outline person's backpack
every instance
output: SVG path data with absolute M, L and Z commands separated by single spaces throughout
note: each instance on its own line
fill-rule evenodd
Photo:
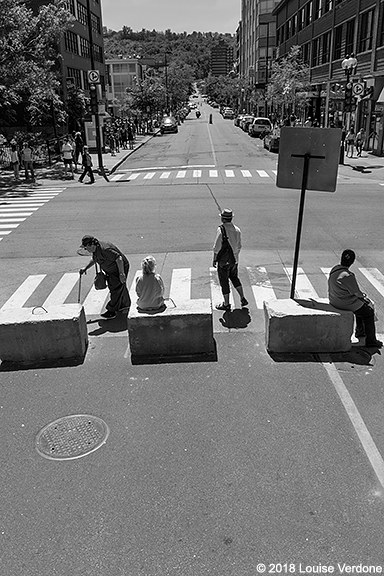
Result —
M 231 246 L 228 239 L 227 233 L 223 224 L 220 226 L 222 237 L 222 246 L 217 256 L 217 261 L 218 265 L 222 267 L 227 266 L 233 266 L 235 263 L 235 257 Z

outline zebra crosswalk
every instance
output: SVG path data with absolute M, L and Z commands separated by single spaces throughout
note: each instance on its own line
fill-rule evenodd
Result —
M 257 180 L 262 181 L 268 180 L 274 182 L 277 174 L 277 170 L 259 170 L 237 169 L 195 168 L 184 168 L 176 169 L 128 170 L 120 171 L 112 176 L 109 180 L 117 182 L 119 181 L 140 182 L 144 183 L 150 181 L 175 182 L 183 180 L 192 180 L 201 179 L 213 181 L 226 181 L 250 179 L 253 181 Z
M 31 188 L 14 191 L 8 193 L 0 198 L 0 241 L 8 235 L 30 216 L 65 189 L 51 188 L 43 188 L 39 189 Z
M 51 306 L 77 302 L 79 294 L 79 272 L 66 272 L 53 280 L 49 275 L 42 273 L 27 276 L 8 298 L 5 302 L 0 300 L 0 312 L 23 308 L 31 309 L 37 306 L 41 306 L 47 309 Z M 251 314 L 262 314 L 264 301 L 276 298 L 289 298 L 292 268 L 281 264 L 279 268 L 269 269 L 265 266 L 250 266 L 240 267 L 240 275 Z M 190 268 L 171 268 L 161 272 L 166 288 L 165 297 L 172 299 L 175 304 L 191 299 L 210 298 L 214 306 L 223 299 L 217 276 L 217 270 L 212 267 L 197 270 Z M 330 268 L 321 266 L 307 268 L 299 267 L 297 271 L 296 284 L 296 297 L 304 299 L 319 299 L 327 297 L 327 280 Z M 356 267 L 354 271 L 361 289 L 368 293 L 379 309 L 384 307 L 384 274 L 377 268 Z M 108 297 L 108 289 L 96 291 L 92 284 L 92 275 L 88 275 L 81 290 L 81 301 L 88 316 L 99 315 L 103 310 Z M 132 301 L 136 301 L 137 297 L 135 292 L 136 278 L 141 272 L 129 272 L 128 285 Z M 239 298 L 236 291 L 231 291 L 230 300 L 233 307 L 239 306 Z

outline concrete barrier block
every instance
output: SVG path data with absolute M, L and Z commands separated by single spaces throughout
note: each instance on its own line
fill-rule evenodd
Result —
M 326 299 L 312 300 L 303 300 L 281 299 L 279 300 L 270 300 L 264 303 L 266 347 L 269 352 L 282 353 L 309 353 L 344 352 L 350 350 L 354 323 L 354 314 L 350 311 L 339 310 L 330 305 Z
M 40 307 L 33 310 L 22 308 L 0 312 L 0 361 L 30 365 L 48 363 L 53 363 L 57 361 L 66 360 L 73 362 L 80 362 L 84 360 L 88 344 L 88 335 L 85 314 L 83 306 L 79 304 L 67 304 L 58 306 L 52 306 L 46 311 Z
M 130 310 L 128 318 L 128 328 L 131 357 L 132 364 L 191 361 L 213 361 L 217 360 L 215 341 L 213 337 L 213 328 L 212 307 L 210 299 L 197 299 L 183 302 L 174 307 L 168 307 L 165 311 L 155 314 L 138 312 L 135 306 Z

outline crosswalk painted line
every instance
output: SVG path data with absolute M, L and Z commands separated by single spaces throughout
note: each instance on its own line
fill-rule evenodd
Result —
M 298 267 L 297 272 L 295 287 L 295 293 L 298 298 L 307 299 L 318 299 L 319 297 L 316 291 L 302 268 Z M 290 281 L 292 280 L 293 271 L 293 267 L 287 267 L 286 270 L 287 275 Z
M 124 176 L 124 174 L 122 173 L 120 174 L 115 175 L 110 179 L 113 181 L 117 181 L 123 178 Z
M 139 171 L 132 172 L 127 178 L 126 173 L 127 171 L 122 172 L 111 177 L 111 181 L 127 180 L 131 181 L 134 180 L 141 181 L 152 180 L 157 178 L 160 180 L 166 180 L 174 178 L 176 179 L 199 178 L 209 177 L 210 178 L 218 178 L 220 175 L 224 178 L 254 178 L 254 176 L 264 179 L 269 179 L 274 182 L 274 177 L 277 173 L 277 170 L 270 170 L 269 173 L 265 170 L 256 170 L 252 171 L 247 169 L 241 169 L 237 170 L 231 169 L 222 169 L 224 170 L 214 169 L 205 170 L 197 168 L 191 169 L 190 170 L 186 169 L 159 171 L 156 172 L 152 171 L 147 172 Z
M 254 266 L 256 267 L 246 267 L 251 281 L 251 286 L 253 294 L 255 299 L 256 305 L 258 309 L 263 309 L 264 302 L 276 298 L 276 296 L 271 283 L 267 274 L 265 267 L 258 266 L 260 267 Z
M 185 178 L 185 177 L 187 173 L 185 170 L 180 170 L 182 171 L 178 171 L 176 175 L 176 178 Z
M 266 171 L 262 170 L 257 170 L 257 174 L 258 173 L 260 177 L 264 178 L 268 177 L 269 179 L 269 175 Z
M 42 306 L 47 309 L 54 305 L 64 305 L 71 302 L 77 302 L 79 283 L 79 272 L 69 272 L 61 275 L 47 296 L 46 282 L 51 282 L 46 274 L 37 274 L 28 276 L 1 307 L 0 311 L 7 311 L 22 308 L 32 310 L 32 306 L 27 306 L 29 299 L 33 296 L 33 302 Z M 265 301 L 277 298 L 276 293 L 281 298 L 289 298 L 287 280 L 292 278 L 292 267 L 281 266 L 277 275 L 275 264 L 270 275 L 266 266 L 260 266 L 252 265 L 240 270 L 244 289 L 251 310 L 261 311 Z M 330 268 L 316 268 L 312 267 L 307 271 L 302 267 L 298 267 L 296 282 L 296 297 L 304 299 L 312 299 L 317 300 L 327 297 L 327 284 L 325 275 L 329 274 Z M 176 303 L 192 300 L 192 289 L 194 282 L 191 268 L 175 268 L 170 271 L 170 281 L 165 293 Z M 93 284 L 84 289 L 85 281 L 84 279 L 81 291 L 81 300 L 87 315 L 97 315 L 101 313 L 109 296 L 109 290 L 96 291 Z M 197 275 L 200 294 L 203 281 L 205 296 L 202 300 L 210 297 L 213 307 L 224 300 L 218 278 L 217 269 L 213 267 L 205 267 L 205 272 L 208 282 L 202 280 L 201 272 Z M 366 282 L 384 298 L 384 274 L 376 268 L 356 268 L 355 273 L 364 277 Z M 130 286 L 129 290 L 133 304 L 137 301 L 136 289 L 136 278 L 141 274 L 141 270 L 137 270 L 133 276 L 130 273 Z M 237 292 L 230 285 L 230 302 L 233 307 L 240 302 Z M 316 275 L 316 284 L 319 288 L 319 293 L 314 287 L 310 279 Z M 281 281 L 285 278 L 286 287 L 282 293 L 281 286 Z M 39 303 L 39 293 L 43 295 Z M 368 288 L 366 293 L 372 292 Z M 380 303 L 378 295 L 376 300 Z
M 26 189 L 13 191 L 0 198 L 0 241 L 15 229 L 29 216 L 33 215 L 34 212 L 56 197 L 56 196 L 65 189 L 51 189 L 49 188 L 40 190 Z
M 218 176 L 218 170 L 209 170 L 209 176 L 213 178 L 217 178 Z
M 161 179 L 168 179 L 171 173 L 172 172 L 163 172 L 160 176 Z
M 140 175 L 140 173 L 133 173 L 127 178 L 129 181 L 137 179 Z
M 235 174 L 233 170 L 225 170 L 225 176 L 228 177 L 235 177 Z
M 193 177 L 200 178 L 202 174 L 202 171 L 200 170 L 193 170 Z
M 252 175 L 250 171 L 248 170 L 241 170 L 241 172 L 244 177 L 248 177 L 248 178 L 252 177 Z
M 144 179 L 152 179 L 155 175 L 157 173 L 153 172 L 151 172 L 147 173 L 144 177 Z

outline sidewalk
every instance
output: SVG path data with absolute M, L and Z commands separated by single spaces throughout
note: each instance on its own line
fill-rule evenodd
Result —
M 158 134 L 158 131 L 153 134 L 145 135 L 138 135 L 135 140 L 134 147 L 132 150 L 128 149 L 122 149 L 113 156 L 109 153 L 103 153 L 103 166 L 107 176 L 115 171 L 132 153 Z M 67 184 L 71 182 L 77 182 L 77 177 L 73 180 L 64 177 L 64 166 L 61 161 L 50 166 L 39 167 L 35 168 L 35 174 L 39 183 L 44 180 L 51 181 L 59 181 Z M 0 196 L 1 190 L 5 191 L 16 186 L 31 186 L 32 180 L 25 181 L 23 168 L 20 168 L 20 182 L 15 182 L 12 169 L 0 170 Z M 93 171 L 97 174 L 99 165 L 97 153 L 92 153 Z M 78 173 L 81 171 L 79 166 Z
M 339 164 L 339 175 L 346 176 L 357 176 L 359 173 L 365 176 L 369 179 L 382 179 L 384 182 L 384 157 L 377 156 L 368 151 L 363 151 L 361 157 L 356 157 L 356 149 L 352 158 L 344 156 L 344 164 Z

